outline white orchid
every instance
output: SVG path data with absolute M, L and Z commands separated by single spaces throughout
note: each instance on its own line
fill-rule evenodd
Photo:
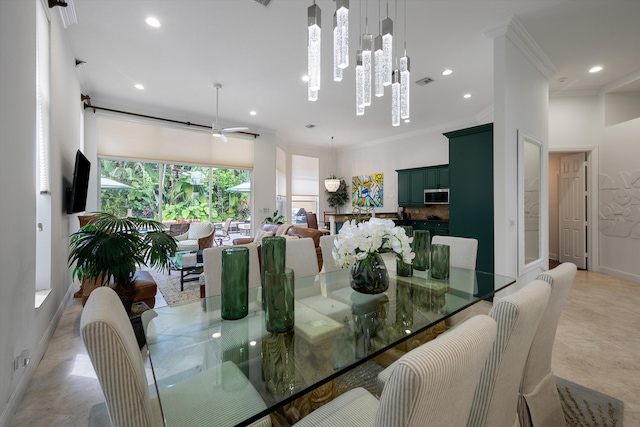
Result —
M 371 218 L 369 221 L 358 223 L 351 221 L 344 223 L 335 241 L 332 253 L 337 265 L 341 268 L 348 268 L 354 265 L 357 260 L 361 260 L 376 253 L 391 252 L 400 260 L 410 265 L 415 255 L 411 248 L 412 237 L 408 237 L 402 227 L 396 227 L 392 220 L 375 218 Z

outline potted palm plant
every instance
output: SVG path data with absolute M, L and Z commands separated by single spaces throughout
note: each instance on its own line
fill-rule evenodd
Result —
M 92 221 L 71 235 L 69 257 L 68 255 L 69 266 L 75 265 L 71 278 L 77 278 L 85 284 L 108 285 L 112 286 L 122 300 L 126 310 L 130 313 L 136 292 L 134 276 L 138 266 L 142 265 L 164 270 L 169 268 L 169 256 L 174 254 L 177 246 L 174 238 L 163 232 L 164 227 L 162 223 L 153 220 L 129 217 L 120 218 L 108 213 L 98 212 L 92 214 Z

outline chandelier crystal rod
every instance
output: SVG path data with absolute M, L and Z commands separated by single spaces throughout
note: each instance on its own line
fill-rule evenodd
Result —
M 406 8 L 406 0 L 404 0 L 404 56 L 400 58 L 400 64 L 399 68 L 400 76 L 400 118 L 405 120 L 406 123 L 410 118 L 410 59 L 407 53 L 407 47 L 406 49 L 407 42 L 406 31 L 407 27 Z
M 314 1 L 313 5 L 308 8 L 308 74 L 309 78 L 308 85 L 308 101 L 316 101 L 318 98 L 318 91 L 320 90 L 321 58 L 321 11 Z

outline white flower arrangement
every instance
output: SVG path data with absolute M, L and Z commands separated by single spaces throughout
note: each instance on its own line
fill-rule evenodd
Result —
M 368 221 L 358 223 L 351 221 L 344 223 L 335 241 L 332 253 L 337 266 L 341 268 L 348 268 L 354 265 L 357 261 L 362 260 L 377 253 L 388 252 L 394 253 L 397 259 L 410 264 L 415 256 L 410 244 L 414 238 L 407 236 L 403 228 L 395 226 L 392 220 L 386 219 L 372 218 Z

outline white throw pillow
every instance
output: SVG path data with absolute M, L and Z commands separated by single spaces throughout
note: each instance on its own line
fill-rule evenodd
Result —
M 288 230 L 292 225 L 287 223 L 288 224 L 283 224 L 279 225 L 278 229 L 275 234 L 277 236 L 281 236 L 286 235 L 286 234 Z
M 273 236 L 274 234 L 273 232 L 269 231 L 262 230 L 258 230 L 256 236 L 255 236 L 253 241 L 256 245 L 260 245 L 263 238 L 269 236 Z
M 294 236 L 286 234 L 283 236 L 281 237 L 284 237 L 286 239 L 299 239 L 299 236 Z

